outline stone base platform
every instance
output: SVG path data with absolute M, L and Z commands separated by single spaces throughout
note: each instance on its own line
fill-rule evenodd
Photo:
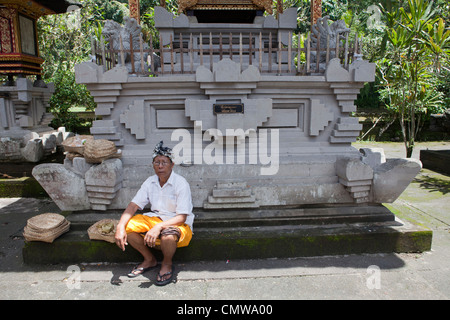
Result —
M 188 247 L 178 249 L 174 259 L 178 262 L 189 261 L 224 260 L 276 258 L 346 254 L 404 252 L 423 252 L 431 249 L 432 231 L 395 218 L 389 210 L 382 206 L 369 206 L 366 212 L 350 207 L 324 208 L 303 208 L 227 211 L 213 212 L 198 212 L 194 226 L 194 237 Z M 106 218 L 119 219 L 121 212 L 98 213 L 86 212 L 84 213 L 71 213 L 67 217 L 71 222 L 71 230 L 50 244 L 41 242 L 26 242 L 23 251 L 24 262 L 28 264 L 44 264 L 94 262 L 136 262 L 141 260 L 140 254 L 129 246 L 124 253 L 114 244 L 102 241 L 88 239 L 87 228 L 97 221 Z M 155 254 L 159 260 L 162 254 L 156 249 Z

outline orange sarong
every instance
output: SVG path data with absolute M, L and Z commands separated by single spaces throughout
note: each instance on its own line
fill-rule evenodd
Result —
M 136 233 L 144 234 L 147 232 L 157 224 L 163 221 L 158 217 L 151 217 L 141 214 L 137 214 L 132 217 L 129 221 L 126 227 L 126 232 L 129 233 L 135 232 Z M 183 247 L 187 246 L 192 238 L 192 232 L 190 227 L 186 223 L 176 227 L 180 230 L 181 234 L 176 247 Z M 160 245 L 160 239 L 157 239 L 155 243 L 156 247 Z

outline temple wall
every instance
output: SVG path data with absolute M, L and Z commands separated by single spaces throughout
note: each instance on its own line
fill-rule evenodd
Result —
M 195 210 L 232 209 L 297 206 L 345 206 L 358 214 L 374 204 L 394 201 L 407 186 L 420 169 L 420 163 L 408 159 L 386 160 L 382 150 L 357 150 L 351 145 L 358 137 L 362 127 L 351 113 L 356 111 L 355 100 L 364 83 L 374 81 L 375 64 L 362 60 L 355 48 L 349 61 L 348 41 L 343 50 L 339 51 L 339 43 L 349 30 L 343 21 L 333 23 L 333 31 L 326 18 L 317 22 L 328 34 L 316 37 L 317 47 L 308 45 L 305 50 L 306 68 L 300 73 L 300 64 L 292 69 L 294 54 L 289 57 L 291 31 L 296 25 L 296 8 L 288 9 L 275 20 L 272 16 L 256 17 L 253 24 L 231 24 L 198 23 L 195 18 L 181 14 L 177 17 L 158 6 L 155 10 L 155 24 L 161 35 L 160 42 L 170 48 L 159 50 L 159 57 L 152 49 L 144 51 L 138 41 L 141 28 L 132 20 L 127 20 L 124 28 L 109 23 L 105 34 L 117 40 L 119 30 L 127 36 L 136 53 L 133 59 L 120 48 L 117 65 L 106 63 L 105 52 L 100 52 L 101 60 L 96 53 L 96 63 L 86 62 L 75 66 L 76 81 L 87 86 L 97 104 L 95 112 L 101 120 L 94 121 L 91 133 L 95 139 L 108 139 L 121 149 L 121 158 L 105 160 L 100 164 L 87 164 L 84 158 L 66 159 L 64 165 L 55 166 L 43 165 L 36 167 L 33 174 L 62 210 L 93 210 L 124 209 L 132 199 L 143 182 L 154 172 L 151 165 L 154 146 L 160 141 L 173 149 L 176 166 L 174 170 L 186 178 L 190 184 Z M 241 55 L 225 54 L 237 38 L 241 49 L 247 49 L 247 59 L 240 59 Z M 210 31 L 210 48 L 202 48 L 201 33 Z M 70 180 L 78 192 L 69 196 L 62 181 Z M 317 53 L 321 40 L 327 39 L 324 56 Z M 274 43 L 266 40 L 271 39 L 278 43 L 278 52 L 270 49 Z M 229 35 L 228 45 L 221 31 L 235 33 Z M 248 44 L 241 43 L 242 32 L 246 34 Z M 143 59 L 152 58 L 149 71 Z M 188 46 L 176 44 L 192 38 Z M 186 56 L 181 59 L 181 47 Z M 289 47 L 281 51 L 282 44 Z
M 109 208 L 123 208 L 131 199 L 144 180 L 152 174 L 151 157 L 154 145 L 161 140 L 176 151 L 177 171 L 188 179 L 192 187 L 194 206 L 214 208 L 221 201 L 227 201 L 231 199 L 210 198 L 217 186 L 230 181 L 238 184 L 240 189 L 251 188 L 250 193 L 243 192 L 241 202 L 229 204 L 230 207 L 248 207 L 326 203 L 348 203 L 354 200 L 339 182 L 335 167 L 336 160 L 342 157 L 359 159 L 360 153 L 350 145 L 355 141 L 361 127 L 349 114 L 354 106 L 344 103 L 354 100 L 361 83 L 353 82 L 341 90 L 348 91 L 345 97 L 336 93 L 334 87 L 337 81 L 327 82 L 327 76 L 332 78 L 335 74 L 321 76 L 293 77 L 262 76 L 255 68 L 249 68 L 240 73 L 234 62 L 226 59 L 217 64 L 214 73 L 202 68 L 194 75 L 151 78 L 129 77 L 125 69 L 117 68 L 104 73 L 101 68 L 91 63 L 87 63 L 77 66 L 77 82 L 88 84 L 88 88 L 98 104 L 96 114 L 102 116 L 102 120 L 95 121 L 91 131 L 95 138 L 113 140 L 122 151 L 122 161 L 124 168 L 122 186 Z M 212 112 L 214 103 L 223 102 L 243 103 L 244 113 L 216 114 Z M 227 191 L 215 191 L 219 194 Z

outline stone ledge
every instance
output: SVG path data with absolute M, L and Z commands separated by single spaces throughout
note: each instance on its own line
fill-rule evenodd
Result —
M 35 179 L 31 177 L 22 177 L 24 178 L 6 179 L 0 179 L 0 198 L 30 197 L 38 198 L 43 197 L 48 197 L 48 195 L 45 191 Z
M 186 261 L 194 261 L 242 259 L 284 258 L 293 257 L 368 253 L 409 252 L 423 252 L 431 249 L 432 231 L 397 219 L 393 221 L 345 224 L 311 225 L 252 226 L 248 227 L 216 228 L 195 228 L 193 239 L 188 247 L 177 250 L 174 260 L 179 262 Z M 26 264 L 40 264 L 106 262 L 133 262 L 142 260 L 140 255 L 129 246 L 124 253 L 115 244 L 96 240 L 89 240 L 87 233 L 74 225 L 74 229 L 57 239 L 51 244 L 40 242 L 26 242 L 23 251 L 23 259 Z M 155 249 L 155 254 L 159 260 L 162 254 Z

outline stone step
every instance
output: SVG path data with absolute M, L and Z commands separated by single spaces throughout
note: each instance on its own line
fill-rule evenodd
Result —
M 378 205 L 366 206 L 316 207 L 307 208 L 261 209 L 219 210 L 206 210 L 194 209 L 195 214 L 194 229 L 203 228 L 212 228 L 258 226 L 301 225 L 351 223 L 362 223 L 375 222 L 394 221 L 395 217 L 386 207 Z M 82 230 L 86 230 L 94 223 L 102 219 L 120 219 L 122 211 L 116 210 L 110 210 L 106 212 L 83 211 L 69 214 L 67 218 L 71 223 L 71 229 Z
M 225 203 L 223 204 L 230 203 L 255 203 L 256 199 L 255 200 L 255 196 L 249 195 L 251 196 L 233 197 L 220 197 L 208 196 L 208 203 L 211 204 L 220 204 Z
M 251 196 L 251 189 L 245 189 L 231 188 L 227 188 L 225 189 L 213 189 L 212 193 L 213 197 L 219 198 L 226 197 L 224 198 L 232 197 L 230 198 L 243 197 L 247 197 Z
M 377 222 L 333 223 L 314 224 L 300 223 L 301 217 L 272 219 L 262 218 L 269 213 L 260 213 L 261 218 L 249 218 L 250 212 L 238 222 L 226 222 L 231 213 L 219 212 L 217 219 L 209 219 L 198 217 L 194 225 L 194 237 L 188 247 L 178 249 L 174 259 L 179 262 L 192 261 L 279 258 L 345 254 L 403 252 L 423 252 L 431 249 L 432 231 L 397 219 Z M 76 216 L 72 218 L 71 230 L 57 239 L 52 244 L 40 242 L 26 242 L 23 251 L 24 262 L 28 264 L 42 264 L 94 262 L 136 262 L 141 260 L 140 255 L 130 246 L 123 252 L 113 243 L 88 239 L 87 229 L 91 222 L 98 220 L 98 214 L 86 214 L 83 221 Z M 159 260 L 162 254 L 156 249 L 155 254 Z M 108 217 L 121 216 L 118 212 Z

